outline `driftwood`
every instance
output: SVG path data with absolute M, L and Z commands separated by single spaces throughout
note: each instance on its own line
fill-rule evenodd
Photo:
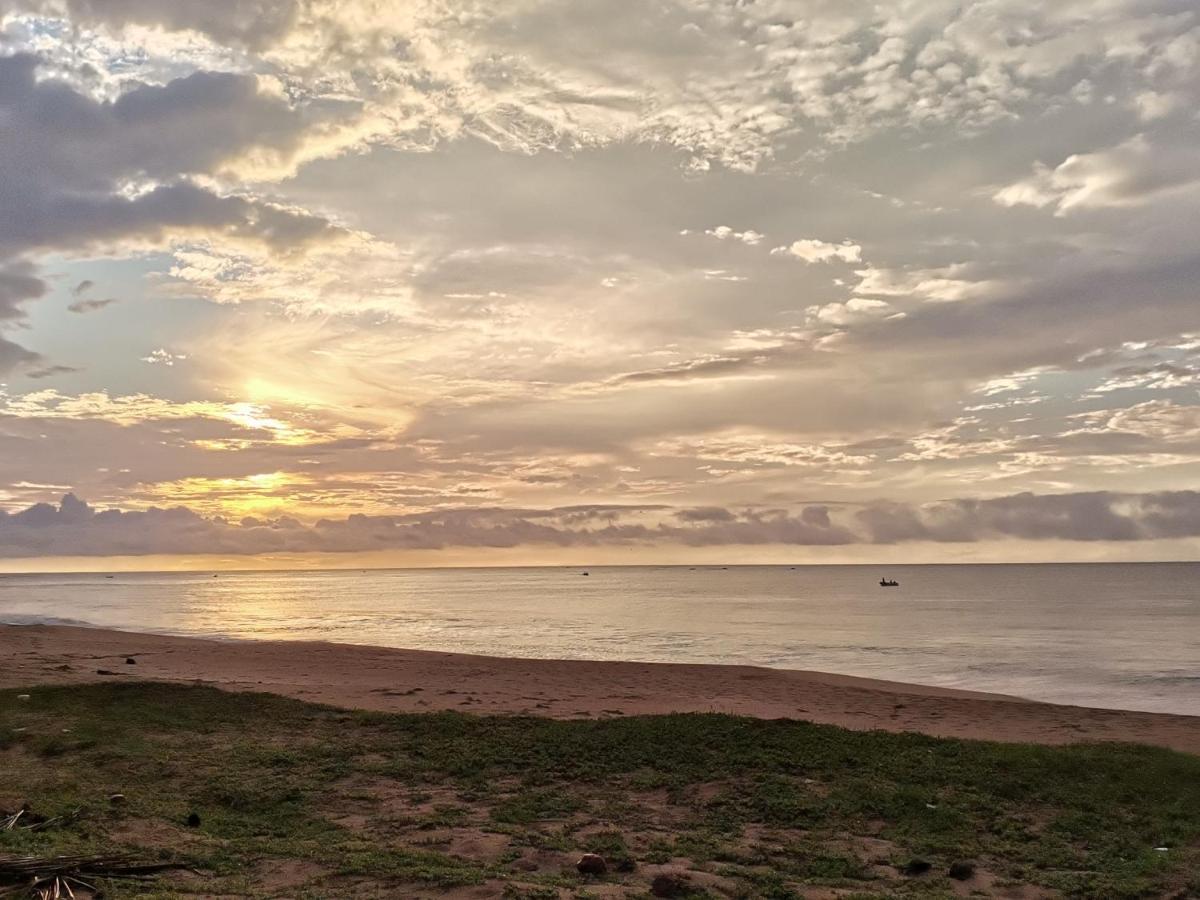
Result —
M 147 863 L 126 855 L 66 855 L 46 857 L 0 855 L 0 898 L 21 896 L 41 900 L 58 900 L 74 898 L 76 889 L 83 889 L 94 895 L 99 892 L 93 881 L 100 878 L 109 879 L 135 880 L 149 878 L 160 872 L 180 867 L 173 863 Z
M 32 813 L 27 805 L 11 815 L 0 813 L 0 831 L 11 831 L 17 829 L 31 831 L 41 831 L 53 827 L 66 824 L 80 817 L 84 811 L 82 806 L 68 813 L 48 818 Z

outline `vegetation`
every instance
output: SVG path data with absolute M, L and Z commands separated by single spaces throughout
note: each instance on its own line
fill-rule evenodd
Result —
M 142 882 L 104 882 L 106 898 L 189 895 L 323 897 L 356 896 L 646 897 L 657 874 L 673 873 L 677 897 L 938 897 L 971 892 L 986 896 L 1024 885 L 1024 896 L 1159 897 L 1200 895 L 1200 758 L 1159 749 L 1115 744 L 1050 748 L 847 731 L 795 721 L 764 721 L 720 715 L 681 715 L 586 721 L 477 717 L 458 714 L 390 715 L 348 712 L 270 696 L 147 683 L 0 691 L 0 821 L 28 803 L 29 812 L 0 834 L 0 855 L 109 854 L 181 865 Z M 609 864 L 605 876 L 581 876 L 573 865 L 583 852 L 599 853 Z M 20 825 L 62 815 L 42 829 Z

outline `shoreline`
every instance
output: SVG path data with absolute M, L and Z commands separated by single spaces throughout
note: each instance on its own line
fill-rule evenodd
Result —
M 526 715 L 573 719 L 676 713 L 715 712 L 769 719 L 793 718 L 858 730 L 913 731 L 935 736 L 1045 744 L 1114 741 L 1142 743 L 1200 755 L 1200 717 L 1050 704 L 1011 696 L 808 671 L 732 665 L 509 658 L 323 642 L 194 638 L 76 626 L 34 624 L 0 626 L 0 689 L 129 679 L 205 684 L 227 690 L 266 692 L 333 706 L 391 712 L 453 711 L 487 715 Z

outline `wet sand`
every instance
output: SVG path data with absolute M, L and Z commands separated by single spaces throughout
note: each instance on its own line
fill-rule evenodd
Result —
M 1055 705 L 1004 696 L 801 671 L 739 666 L 501 658 L 318 642 L 222 641 L 63 626 L 0 626 L 0 688 L 133 679 L 205 684 L 228 690 L 268 692 L 341 707 L 400 712 L 448 710 L 481 714 L 524 714 L 564 719 L 683 712 L 718 712 L 766 718 L 797 718 L 859 730 L 911 731 L 940 736 L 1054 744 L 1094 741 L 1130 741 L 1200 754 L 1200 717 Z

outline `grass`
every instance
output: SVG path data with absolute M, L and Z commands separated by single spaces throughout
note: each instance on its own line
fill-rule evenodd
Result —
M 1200 896 L 1200 759 L 1162 749 L 1114 744 L 1049 748 L 851 731 L 793 721 L 764 721 L 720 715 L 678 715 L 587 721 L 476 717 L 452 713 L 397 715 L 346 712 L 267 695 L 233 694 L 202 687 L 127 683 L 0 692 L 0 810 L 11 811 L 23 801 L 47 817 L 85 807 L 85 815 L 61 828 L 0 832 L 0 853 L 74 853 L 134 850 L 149 859 L 176 858 L 190 867 L 144 885 L 109 885 L 107 898 L 200 895 L 321 897 L 448 894 L 481 884 L 496 897 L 587 897 L 601 887 L 643 897 L 660 864 L 691 873 L 692 896 L 797 898 L 834 888 L 856 897 L 952 897 L 947 868 L 956 860 L 972 861 L 981 873 L 970 887 L 983 892 L 1019 885 L 1074 898 Z M 599 881 L 576 875 L 572 864 L 581 852 L 601 852 L 614 868 Z M 926 875 L 903 874 L 914 858 L 931 863 Z

